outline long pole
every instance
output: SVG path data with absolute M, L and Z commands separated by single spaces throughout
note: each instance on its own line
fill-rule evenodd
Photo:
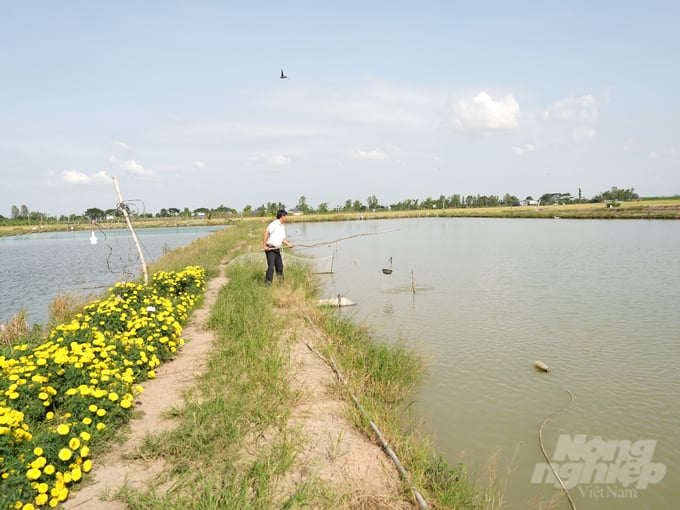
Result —
M 116 177 L 114 175 L 113 178 L 119 202 L 118 204 L 118 208 L 121 209 L 125 219 L 128 227 L 130 231 L 138 253 L 141 262 L 143 274 L 144 282 L 146 286 L 148 283 L 148 276 L 147 269 L 144 257 L 138 239 L 130 221 L 128 212 L 126 207 L 123 206 L 123 200 Z

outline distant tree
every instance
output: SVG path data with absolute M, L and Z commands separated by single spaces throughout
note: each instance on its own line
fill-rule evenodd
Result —
M 616 187 L 612 187 L 611 190 L 603 192 L 595 197 L 600 199 L 596 201 L 615 200 L 622 201 L 638 199 L 639 195 L 634 192 L 634 188 L 626 189 L 620 189 Z
M 243 216 L 251 216 L 253 211 L 253 209 L 252 205 L 246 205 L 243 210 L 242 212 Z
M 379 202 L 375 195 L 372 195 L 367 198 L 367 205 L 369 209 L 374 210 L 378 208 L 379 206 Z
M 322 214 L 325 214 L 329 212 L 328 202 L 324 202 L 318 205 L 318 212 Z
M 181 211 L 177 208 L 171 207 L 172 208 L 168 208 L 168 213 L 174 216 L 177 216 L 180 212 Z
M 169 216 L 168 211 L 167 209 L 163 208 L 161 208 L 159 214 L 160 217 L 165 217 Z
M 515 196 L 508 193 L 506 193 L 503 199 L 503 203 L 507 206 L 511 206 L 514 204 L 519 202 L 519 199 Z
M 20 216 L 20 211 L 18 207 L 14 205 L 12 205 L 11 210 L 11 219 L 18 219 Z
M 296 209 L 304 213 L 309 213 L 310 209 L 306 202 L 306 198 L 303 194 L 303 196 L 300 196 Z
M 357 212 L 364 211 L 366 210 L 366 206 L 363 205 L 359 200 L 355 200 L 352 205 L 352 210 Z
M 183 209 L 182 216 L 187 218 L 191 216 L 191 212 L 189 208 L 187 207 L 186 207 Z
M 104 211 L 98 208 L 91 208 L 86 210 L 82 215 L 89 219 L 94 220 L 101 219 L 105 217 L 105 215 Z
M 454 208 L 460 208 L 462 204 L 460 195 L 459 194 L 455 194 L 451 196 L 450 202 L 450 206 Z
M 29 217 L 29 211 L 26 205 L 22 205 L 21 208 L 20 218 L 24 219 L 28 219 Z

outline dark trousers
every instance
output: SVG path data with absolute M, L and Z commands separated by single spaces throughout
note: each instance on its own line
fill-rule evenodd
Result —
M 273 279 L 275 269 L 277 274 L 281 278 L 283 278 L 283 262 L 280 249 L 271 249 L 266 252 L 267 263 L 266 280 L 269 283 L 271 283 Z

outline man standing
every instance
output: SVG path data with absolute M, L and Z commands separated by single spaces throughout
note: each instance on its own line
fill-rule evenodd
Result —
M 271 222 L 265 230 L 263 237 L 263 245 L 267 260 L 266 283 L 271 285 L 273 278 L 275 269 L 279 278 L 283 280 L 283 262 L 281 254 L 282 243 L 291 248 L 295 246 L 287 240 L 284 226 L 287 216 L 287 212 L 282 209 L 277 212 L 276 219 Z

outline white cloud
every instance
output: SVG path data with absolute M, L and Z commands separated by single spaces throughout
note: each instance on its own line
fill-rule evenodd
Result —
M 577 141 L 581 141 L 585 139 L 594 137 L 596 133 L 594 128 L 590 126 L 577 126 L 573 131 L 574 139 Z
M 426 94 L 406 89 L 383 87 L 375 87 L 358 91 L 348 92 L 340 99 L 322 102 L 315 110 L 322 113 L 329 118 L 334 126 L 339 122 L 344 123 L 414 130 L 424 129 L 435 125 L 438 109 L 443 101 L 443 97 L 433 93 Z
M 378 149 L 365 150 L 361 149 L 353 149 L 350 154 L 352 158 L 356 159 L 375 160 L 389 160 L 389 155 L 385 151 Z
M 384 161 L 393 159 L 398 156 L 401 150 L 399 147 L 392 144 L 385 144 L 381 147 L 372 149 L 353 149 L 349 152 L 349 156 L 354 159 L 373 160 Z
M 110 156 L 109 161 L 114 164 L 120 169 L 138 179 L 143 180 L 148 180 L 156 177 L 156 173 L 152 170 L 144 168 L 142 165 L 133 160 L 120 160 L 114 156 Z
M 114 144 L 114 146 L 118 149 L 122 151 L 128 151 L 131 149 L 130 148 L 126 143 L 119 141 L 115 141 Z
M 482 91 L 469 101 L 460 101 L 453 106 L 451 122 L 453 129 L 457 132 L 474 135 L 487 136 L 503 131 L 514 129 L 518 127 L 519 111 L 519 105 L 511 94 L 500 100 L 494 100 L 487 92 Z
M 249 161 L 254 162 L 263 163 L 270 166 L 285 166 L 291 164 L 291 160 L 288 156 L 277 154 L 279 155 L 273 155 L 264 153 L 260 153 L 249 157 Z
M 199 169 L 203 169 L 207 168 L 206 164 L 204 162 L 200 161 L 194 161 L 193 164 L 193 166 Z
M 104 171 L 101 171 L 90 174 L 88 174 L 74 170 L 64 170 L 59 175 L 59 181 L 64 184 L 75 185 L 92 185 L 107 184 L 111 183 L 112 178 Z
M 672 159 L 676 157 L 678 153 L 674 147 L 670 149 L 665 151 L 651 151 L 648 155 L 648 159 L 661 160 L 665 160 Z
M 513 154 L 518 155 L 516 156 L 521 156 L 529 152 L 533 152 L 537 149 L 536 148 L 534 144 L 532 144 L 528 143 L 521 146 L 513 146 L 511 150 L 512 150 Z
M 570 97 L 561 99 L 555 102 L 548 110 L 544 112 L 542 118 L 546 121 L 551 120 L 568 121 L 586 124 L 594 123 L 598 120 L 599 114 L 595 98 L 591 95 L 585 95 L 578 97 Z

